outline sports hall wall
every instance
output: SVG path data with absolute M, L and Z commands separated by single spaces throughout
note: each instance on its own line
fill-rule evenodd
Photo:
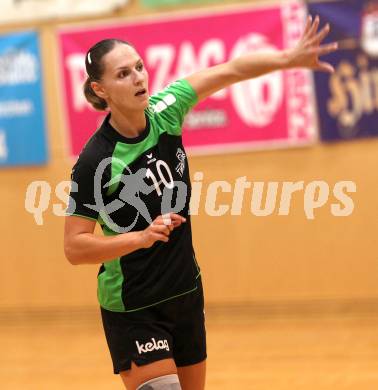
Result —
M 271 216 L 259 217 L 250 213 L 251 192 L 246 191 L 241 216 L 224 215 L 219 217 L 209 216 L 202 201 L 199 206 L 199 213 L 192 219 L 196 252 L 202 269 L 207 304 L 249 303 L 290 304 L 313 302 L 378 302 L 378 172 L 378 137 L 329 143 L 316 142 L 314 146 L 195 156 L 190 157 L 191 173 L 203 172 L 202 186 L 205 190 L 212 181 L 221 180 L 231 183 L 244 176 L 251 182 L 267 182 L 304 181 L 305 185 L 314 181 L 325 181 L 331 189 L 339 181 L 353 181 L 356 185 L 356 192 L 351 194 L 355 210 L 347 217 L 335 217 L 331 212 L 331 204 L 336 201 L 332 196 L 324 206 L 314 211 L 315 219 L 308 219 L 304 211 L 304 193 L 300 191 L 294 194 L 289 215 L 278 215 L 278 202 Z M 53 191 L 61 180 L 69 180 L 71 168 L 74 162 L 67 153 L 67 138 L 60 98 L 60 85 L 57 62 L 56 29 L 58 23 L 44 22 L 37 26 L 40 35 L 42 52 L 49 160 L 46 165 L 31 167 L 1 168 L 0 204 L 2 208 L 1 241 L 0 307 L 4 308 L 17 307 L 37 307 L 96 306 L 96 266 L 71 266 L 63 255 L 63 234 L 64 218 L 53 214 L 53 204 L 63 205 Z M 38 226 L 32 215 L 25 210 L 25 196 L 28 185 L 34 180 L 44 180 L 51 184 L 52 192 L 49 207 L 43 214 L 43 225 Z M 143 8 L 133 0 L 130 5 L 114 14 L 114 20 L 118 21 L 124 17 L 158 12 Z M 35 27 L 29 24 L 0 26 L 0 33 Z M 232 195 L 227 193 L 218 194 L 217 203 L 230 203 Z M 88 19 L 74 21 L 81 23 Z

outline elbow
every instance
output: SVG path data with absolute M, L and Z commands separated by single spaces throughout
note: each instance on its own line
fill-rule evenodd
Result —
M 71 265 L 79 265 L 80 263 L 80 262 L 77 256 L 71 246 L 66 243 L 65 242 L 64 249 L 64 253 L 66 258 Z

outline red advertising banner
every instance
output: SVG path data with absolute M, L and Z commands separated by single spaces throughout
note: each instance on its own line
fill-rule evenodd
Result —
M 86 141 L 98 126 L 105 114 L 91 110 L 83 95 L 82 88 L 85 78 L 84 55 L 91 45 L 104 38 L 119 38 L 132 42 L 144 60 L 149 76 L 151 94 L 160 90 L 169 83 L 206 67 L 227 61 L 243 54 L 261 50 L 278 50 L 293 46 L 300 37 L 304 24 L 306 9 L 301 1 L 293 1 L 280 6 L 247 7 L 186 13 L 174 16 L 125 21 L 122 25 L 63 29 L 59 30 L 59 39 L 67 124 L 70 133 L 71 153 L 77 156 Z M 315 139 L 315 124 L 312 76 L 310 72 L 302 69 L 274 72 L 264 76 L 236 84 L 215 94 L 199 104 L 188 114 L 184 126 L 183 139 L 188 151 L 203 153 L 245 149 L 308 144 Z

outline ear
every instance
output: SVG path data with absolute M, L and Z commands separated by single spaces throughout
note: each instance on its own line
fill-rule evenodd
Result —
M 106 99 L 108 96 L 105 91 L 102 85 L 99 83 L 95 81 L 90 82 L 91 88 L 92 88 L 96 95 L 103 99 Z

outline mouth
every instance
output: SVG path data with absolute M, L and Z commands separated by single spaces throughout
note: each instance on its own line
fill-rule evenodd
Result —
M 146 89 L 142 89 L 140 90 L 134 94 L 136 95 L 134 96 L 146 96 L 147 92 L 147 91 Z

